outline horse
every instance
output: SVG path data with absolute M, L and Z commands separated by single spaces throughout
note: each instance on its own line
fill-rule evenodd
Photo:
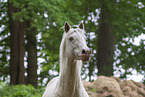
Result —
M 91 51 L 89 47 L 87 46 L 86 42 L 86 38 L 84 28 L 84 24 L 82 23 L 75 27 L 71 27 L 67 21 L 64 26 L 64 32 L 60 47 L 60 69 L 59 76 L 54 78 L 48 83 L 44 93 L 42 97 L 89 97 L 89 96 L 86 91 L 82 83 L 81 78 L 81 73 L 82 61 L 89 61 L 89 60 L 91 56 Z

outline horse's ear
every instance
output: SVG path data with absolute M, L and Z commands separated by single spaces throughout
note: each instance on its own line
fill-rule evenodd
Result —
M 79 28 L 84 30 L 84 24 L 82 22 L 79 24 Z
M 65 32 L 67 33 L 70 29 L 71 28 L 68 22 L 65 22 L 64 29 Z

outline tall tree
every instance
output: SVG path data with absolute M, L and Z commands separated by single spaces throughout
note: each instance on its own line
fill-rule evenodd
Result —
M 37 87 L 37 48 L 36 33 L 36 28 L 32 26 L 32 17 L 29 18 L 31 19 L 26 22 L 27 28 L 26 32 L 27 46 L 28 57 L 27 58 L 28 63 L 27 74 L 28 72 L 27 79 L 27 83 L 33 85 L 35 87 Z
M 97 61 L 98 75 L 112 76 L 113 74 L 113 59 L 114 45 L 114 41 L 115 39 L 113 29 L 112 18 L 111 16 L 112 12 L 110 8 L 110 3 L 112 3 L 115 1 L 109 1 L 109 2 L 104 0 L 100 0 L 101 9 L 100 16 L 99 27 L 98 31 L 97 50 Z
M 9 16 L 10 30 L 10 35 L 11 33 L 10 40 L 10 46 L 11 50 L 10 55 L 10 75 L 11 79 L 10 81 L 12 82 L 9 82 L 13 85 L 19 84 L 23 84 L 25 83 L 24 78 L 24 38 L 25 26 L 25 22 L 21 22 L 18 20 L 13 18 L 13 14 L 20 11 L 20 9 L 15 7 L 14 7 L 12 3 L 8 1 L 8 12 Z
M 41 21 L 38 19 L 45 17 L 44 16 L 44 11 L 49 5 L 46 4 L 44 0 L 38 0 L 34 2 L 30 1 L 25 1 L 27 0 L 22 1 L 16 0 L 17 1 L 10 0 L 11 2 L 9 3 L 14 5 L 13 8 L 14 12 L 10 14 L 13 20 L 17 21 L 18 27 L 14 29 L 18 32 L 19 35 L 20 33 L 21 29 L 23 32 L 21 35 L 21 37 L 20 38 L 18 34 L 17 36 L 15 34 L 16 41 L 21 43 L 22 42 L 18 39 L 23 39 L 23 43 L 24 41 L 24 33 L 25 31 L 26 32 L 27 46 L 27 53 L 28 51 L 27 60 L 28 64 L 27 73 L 27 81 L 26 83 L 33 85 L 35 87 L 37 87 L 37 52 L 36 45 L 37 47 L 36 34 L 38 28 L 40 31 L 39 27 L 40 27 L 41 31 L 44 26 L 39 26 L 45 23 L 41 20 Z M 22 61 L 23 59 L 23 62 L 21 61 L 23 64 L 20 66 L 24 65 L 24 55 L 23 56 L 23 57 L 16 56 L 19 57 Z M 17 45 L 17 48 L 20 48 L 21 45 Z M 14 76 L 15 73 L 12 73 L 11 76 Z M 43 14 L 40 16 L 36 13 Z M 21 68 L 18 68 L 19 71 L 21 71 Z M 21 23 L 23 23 L 23 25 L 21 28 Z M 9 67 L 12 69 L 13 68 L 13 66 Z M 15 25 L 14 22 L 12 26 Z M 10 57 L 13 58 L 14 58 L 14 56 Z M 18 38 L 16 38 L 16 37 L 18 36 Z M 24 42 L 23 44 L 24 47 Z M 38 8 L 39 6 L 39 10 Z M 12 34 L 11 36 L 13 36 Z M 24 51 L 22 52 L 24 53 Z M 24 70 L 23 71 L 24 73 Z

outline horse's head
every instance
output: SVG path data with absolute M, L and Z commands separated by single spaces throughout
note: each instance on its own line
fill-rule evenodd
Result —
M 66 48 L 65 47 L 66 51 L 66 55 L 67 57 L 71 57 L 76 60 L 88 61 L 89 60 L 91 55 L 91 51 L 89 47 L 87 46 L 86 41 L 86 37 L 84 33 L 84 27 L 83 23 L 80 23 L 79 26 L 74 27 L 76 28 L 71 28 L 71 26 L 66 22 L 64 26 L 65 36 L 66 42 L 66 46 L 65 44 Z

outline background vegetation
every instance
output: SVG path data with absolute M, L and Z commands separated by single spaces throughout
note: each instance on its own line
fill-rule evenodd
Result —
M 132 75 L 132 70 L 136 70 L 140 74 L 145 75 L 145 62 L 144 58 L 145 54 L 145 38 L 141 39 L 138 44 L 135 44 L 136 38 L 145 35 L 145 1 L 143 0 L 93 0 L 89 1 L 85 0 L 75 0 L 72 2 L 69 0 L 13 0 L 4 1 L 6 0 L 1 0 L 0 3 L 0 82 L 1 80 L 0 88 L 0 94 L 7 96 L 7 94 L 2 91 L 15 91 L 15 89 L 20 89 L 19 94 L 9 94 L 12 95 L 21 95 L 24 91 L 24 97 L 28 97 L 25 94 L 29 95 L 28 90 L 36 97 L 40 97 L 38 95 L 42 94 L 43 88 L 41 92 L 40 86 L 45 86 L 47 82 L 53 78 L 53 77 L 58 75 L 59 69 L 59 47 L 64 29 L 60 29 L 64 24 L 67 20 L 71 25 L 78 24 L 82 21 L 84 23 L 89 46 L 92 50 L 93 53 L 90 62 L 84 64 L 82 70 L 82 79 L 89 79 L 89 81 L 93 81 L 93 77 L 99 75 L 112 76 L 117 73 L 120 74 L 120 78 L 127 78 L 128 74 Z M 32 84 L 27 86 L 18 84 Z M 142 80 L 145 84 L 145 76 Z M 10 85 L 17 85 L 19 86 L 8 86 Z M 39 94 L 36 92 L 40 90 Z M 121 72 L 123 68 L 124 72 Z M 22 87 L 25 90 L 21 90 Z M 2 88 L 4 84 L 4 89 Z M 37 86 L 38 90 L 36 88 Z

